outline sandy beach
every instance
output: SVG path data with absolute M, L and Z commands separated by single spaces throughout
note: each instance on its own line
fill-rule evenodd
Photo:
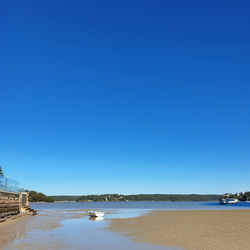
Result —
M 110 249 L 110 247 L 120 247 L 117 249 L 161 249 L 177 249 L 200 250 L 248 250 L 250 245 L 249 231 L 250 227 L 250 210 L 154 210 L 137 217 L 121 217 L 127 214 L 129 210 L 122 210 L 118 211 L 118 216 L 114 211 L 107 212 L 104 219 L 100 221 L 91 220 L 87 215 L 87 211 L 83 209 L 68 210 L 51 210 L 41 211 L 37 216 L 24 216 L 0 224 L 0 249 L 45 249 L 48 247 L 51 249 L 101 249 Z M 136 213 L 132 208 L 131 213 Z M 99 241 L 100 237 L 103 241 Z
M 153 244 L 160 244 L 166 246 L 182 247 L 183 249 L 194 250 L 246 250 L 250 249 L 250 239 L 249 235 L 250 225 L 250 210 L 212 211 L 184 211 L 156 211 L 140 217 L 127 219 L 112 219 L 109 229 L 127 236 L 138 242 L 145 242 Z

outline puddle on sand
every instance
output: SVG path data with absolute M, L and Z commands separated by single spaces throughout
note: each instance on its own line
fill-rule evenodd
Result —
M 26 236 L 11 243 L 6 249 L 25 249 L 29 250 L 38 249 L 75 249 L 98 250 L 100 249 L 105 250 L 126 250 L 130 249 L 147 250 L 180 250 L 183 248 L 173 247 L 167 247 L 142 243 L 137 243 L 131 240 L 130 238 L 111 231 L 105 230 L 111 218 L 128 218 L 135 217 L 148 212 L 145 210 L 136 210 L 132 211 L 132 209 L 126 210 L 114 211 L 106 211 L 105 218 L 92 218 L 86 217 L 74 219 L 67 219 L 63 221 L 61 227 L 50 230 L 43 231 L 41 230 L 34 230 L 26 232 Z

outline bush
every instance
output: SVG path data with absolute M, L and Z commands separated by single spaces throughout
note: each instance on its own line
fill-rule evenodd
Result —
M 29 201 L 32 202 L 54 202 L 53 198 L 49 197 L 44 194 L 40 192 L 37 192 L 32 190 L 30 191 L 29 192 Z

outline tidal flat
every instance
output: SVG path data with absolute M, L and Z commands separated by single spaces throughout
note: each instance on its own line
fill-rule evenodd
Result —
M 27 217 L 19 221 L 3 226 L 0 229 L 1 241 L 0 239 L 1 249 L 42 249 L 107 249 L 137 249 L 146 250 L 157 249 L 157 250 L 166 249 L 177 250 L 181 248 L 167 248 L 163 246 L 157 246 L 147 243 L 138 243 L 129 238 L 130 237 L 123 236 L 119 233 L 108 230 L 108 226 L 112 218 L 120 218 L 133 217 L 134 212 L 136 217 L 139 213 L 138 211 L 119 213 L 113 211 L 106 214 L 105 218 L 89 218 L 86 210 L 48 210 L 46 211 L 41 211 L 37 216 Z
M 250 240 L 249 236 L 250 224 L 250 210 L 213 210 L 188 210 L 186 211 L 181 210 L 177 211 L 154 211 L 149 214 L 134 218 L 122 219 L 113 219 L 108 229 L 120 233 L 129 237 L 137 242 L 146 242 L 152 244 L 171 247 L 172 246 L 178 246 L 182 249 L 197 250 L 246 250 L 250 249 Z
M 227 249 L 238 250 L 249 249 L 250 241 L 249 237 L 250 219 L 250 204 L 239 204 L 235 206 L 220 206 L 214 202 L 202 203 L 196 202 L 188 202 L 140 203 L 79 203 L 71 204 L 67 203 L 57 204 L 32 204 L 38 211 L 38 215 L 34 216 L 28 216 L 4 224 L 0 224 L 0 249 L 86 249 L 121 250 L 130 249 L 149 250 L 154 249 L 158 250 L 167 249 L 167 250 L 194 249 L 218 249 L 222 250 Z M 89 209 L 106 211 L 104 218 L 93 219 L 89 217 L 87 212 Z

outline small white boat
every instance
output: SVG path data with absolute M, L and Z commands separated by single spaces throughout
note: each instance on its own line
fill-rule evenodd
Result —
M 90 211 L 88 212 L 89 216 L 94 217 L 103 217 L 104 216 L 104 212 Z
M 227 204 L 234 204 L 238 203 L 238 199 L 234 198 L 229 198 L 227 199 L 226 200 Z

